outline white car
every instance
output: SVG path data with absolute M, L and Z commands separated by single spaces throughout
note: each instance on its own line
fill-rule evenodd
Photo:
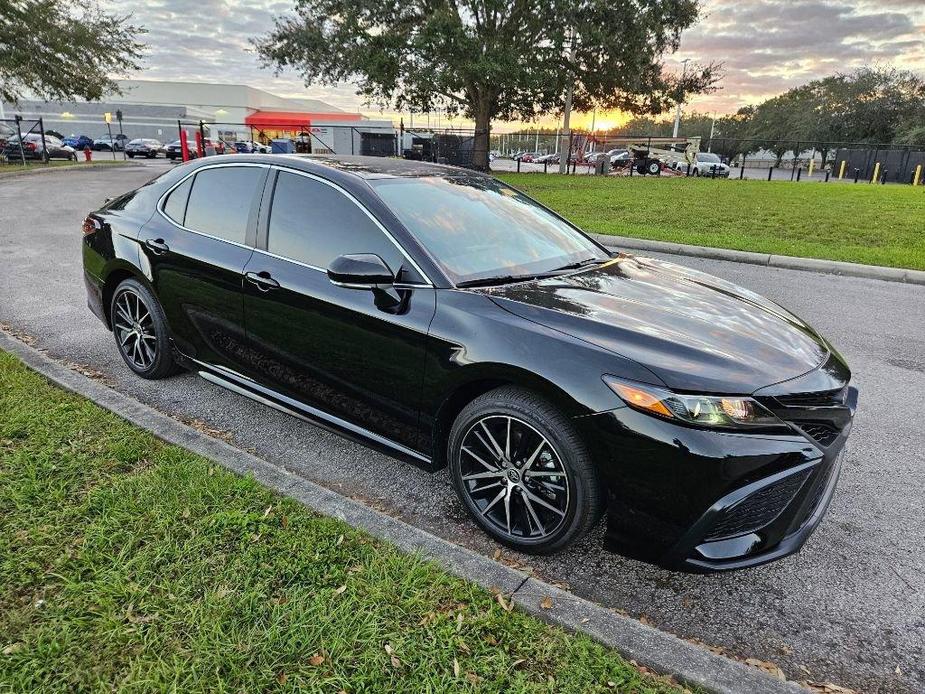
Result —
M 713 171 L 715 167 L 715 176 L 720 177 L 729 177 L 730 173 L 730 169 L 728 165 L 723 163 L 718 155 L 707 152 L 698 152 L 695 157 L 695 161 L 691 168 L 691 175 L 696 176 L 714 176 Z

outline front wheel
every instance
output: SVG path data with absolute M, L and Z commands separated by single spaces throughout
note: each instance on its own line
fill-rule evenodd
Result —
M 136 279 L 125 279 L 115 290 L 111 304 L 111 323 L 118 350 L 124 361 L 133 372 L 145 379 L 160 379 L 176 373 L 179 369 L 172 356 L 167 322 L 162 307 L 150 291 Z
M 497 541 L 519 551 L 536 554 L 549 554 L 565 548 L 587 533 L 604 513 L 606 497 L 588 451 L 569 420 L 551 404 L 532 392 L 513 387 L 502 387 L 479 397 L 464 408 L 454 423 L 448 440 L 448 460 L 453 483 L 459 499 L 475 522 Z

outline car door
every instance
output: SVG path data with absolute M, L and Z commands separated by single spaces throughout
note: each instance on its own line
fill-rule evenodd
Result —
M 410 448 L 418 444 L 418 418 L 427 330 L 435 310 L 435 292 L 429 281 L 373 216 L 353 197 L 327 180 L 291 170 L 274 169 L 264 198 L 273 202 L 262 209 L 257 249 L 245 268 L 245 322 L 258 380 L 273 389 L 304 404 Z M 334 286 L 326 274 L 327 265 L 337 256 L 352 253 L 375 253 L 402 279 L 396 286 L 403 298 L 400 307 L 384 305 L 374 291 Z
M 181 353 L 203 364 L 240 371 L 240 356 L 244 348 L 242 273 L 252 253 L 258 205 L 269 168 L 262 165 L 236 164 L 203 167 L 174 186 L 158 203 L 158 210 L 139 234 L 142 261 L 165 312 L 174 342 Z

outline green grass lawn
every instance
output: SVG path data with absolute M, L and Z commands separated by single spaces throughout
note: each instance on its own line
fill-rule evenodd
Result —
M 250 479 L 237 477 L 182 449 L 165 444 L 84 399 L 55 388 L 10 355 L 0 352 L 0 692 L 54 691 L 205 692 L 315 691 L 322 692 L 556 691 L 678 692 L 671 684 L 642 674 L 615 654 L 583 636 L 570 635 L 522 613 L 506 611 L 493 595 L 332 519 L 315 515 L 296 503 L 269 492 Z
M 586 231 L 723 248 L 918 269 L 925 269 L 925 187 L 809 182 L 802 183 L 676 178 L 573 176 L 498 173 L 501 178 L 559 212 Z

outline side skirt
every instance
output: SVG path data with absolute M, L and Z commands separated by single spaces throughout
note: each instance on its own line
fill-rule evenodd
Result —
M 380 435 L 316 408 L 311 407 L 234 373 L 223 370 L 219 372 L 209 365 L 193 360 L 187 360 L 193 362 L 200 376 L 206 380 L 233 392 L 344 437 L 353 440 L 429 472 L 434 472 L 431 458 Z

